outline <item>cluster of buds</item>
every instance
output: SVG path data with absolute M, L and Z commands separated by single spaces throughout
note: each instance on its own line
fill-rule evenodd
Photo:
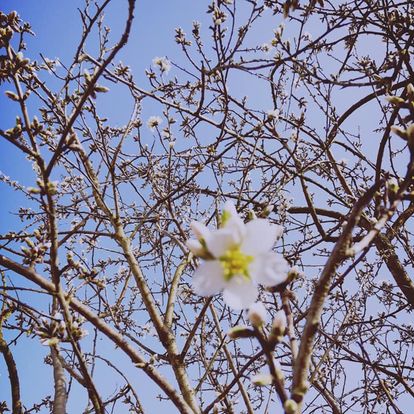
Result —
M 175 29 L 175 40 L 177 44 L 180 44 L 184 46 L 191 46 L 192 42 L 188 40 L 187 40 L 185 32 L 182 30 L 183 29 L 179 27 Z
M 414 87 L 410 82 L 406 88 L 405 92 L 406 92 L 405 97 L 391 96 L 391 95 L 386 97 L 389 103 L 398 108 L 406 109 L 411 113 L 403 120 L 406 122 L 413 121 L 414 107 Z M 403 128 L 395 126 L 392 126 L 391 129 L 395 134 L 407 142 L 408 147 L 412 155 L 414 154 L 414 125 L 412 122 L 411 124 Z
M 291 11 L 295 11 L 299 6 L 299 0 L 286 0 L 284 4 L 283 5 L 283 13 L 285 18 L 287 18 L 289 16 L 289 12 Z
M 270 334 L 269 338 L 269 342 L 274 346 L 278 343 L 280 343 L 285 335 L 286 333 L 287 323 L 287 319 L 284 311 L 283 310 L 279 310 L 276 314 L 273 320 Z
M 58 344 L 64 336 L 66 329 L 66 325 L 63 319 L 61 314 L 55 314 L 54 319 L 50 320 L 43 318 L 40 319 L 40 322 L 37 328 L 34 332 L 40 338 L 40 342 L 44 345 L 51 346 Z
M 267 353 L 273 352 L 277 344 L 281 342 L 287 331 L 287 320 L 284 310 L 279 310 L 274 317 L 269 334 L 266 328 L 268 314 L 264 304 L 260 302 L 255 302 L 249 309 L 246 316 L 254 328 L 240 325 L 233 327 L 228 333 L 229 339 L 250 338 L 256 338 Z M 283 375 L 280 370 L 280 366 L 277 360 L 273 360 L 271 364 L 275 373 L 271 374 L 259 373 L 251 378 L 252 383 L 257 386 L 268 386 L 279 380 L 283 380 Z
M 253 327 L 253 329 L 243 325 L 238 325 L 232 328 L 227 334 L 230 339 L 248 338 L 255 337 L 260 337 L 261 339 L 265 339 L 266 343 L 271 349 L 275 348 L 276 344 L 281 342 L 286 333 L 287 321 L 285 313 L 283 310 L 279 310 L 273 319 L 269 335 L 268 336 L 265 330 L 267 323 L 267 311 L 262 302 L 255 302 L 249 309 L 247 313 L 247 317 Z
M 22 52 L 18 52 L 10 59 L 4 55 L 0 60 L 0 81 L 9 79 L 15 74 L 25 72 L 31 72 L 32 68 L 29 59 L 24 57 Z M 18 96 L 14 94 L 11 96 L 7 94 L 10 98 L 14 100 L 18 100 Z M 30 91 L 26 91 L 23 97 L 24 100 L 30 95 Z M 2 41 L 0 38 L 0 45 Z
M 410 82 L 406 87 L 405 91 L 406 95 L 404 99 L 404 97 L 399 97 L 391 95 L 388 95 L 386 98 L 392 105 L 404 107 L 408 109 L 413 107 L 414 93 L 414 87 Z
M 300 0 L 286 0 L 284 4 L 283 5 L 283 10 L 284 18 L 287 18 L 289 15 L 289 13 L 294 11 L 300 7 Z M 324 0 L 310 0 L 308 6 L 307 6 L 310 10 L 314 8 L 317 5 L 321 6 L 319 7 L 324 7 Z
M 21 34 L 25 32 L 31 32 L 28 24 L 19 25 L 20 20 L 19 17 L 15 11 L 13 11 L 8 14 L 2 13 L 0 10 L 0 48 L 8 48 L 14 32 L 18 32 Z M 20 52 L 15 55 L 13 51 L 13 58 L 9 59 L 7 55 L 2 57 L 0 60 L 0 81 L 9 79 L 13 74 L 23 70 L 30 71 L 30 63 L 29 59 L 23 57 L 23 54 Z
M 72 340 L 78 341 L 87 335 L 87 331 L 81 328 L 84 321 L 84 319 L 80 317 L 74 318 L 73 319 L 70 325 L 70 332 L 68 332 L 68 327 L 60 313 L 55 314 L 51 320 L 42 317 L 35 332 L 36 335 L 40 337 L 40 341 L 43 345 L 50 346 L 56 345 L 61 342 L 68 342 Z
M 73 320 L 71 326 L 71 337 L 76 341 L 81 339 L 88 335 L 88 331 L 84 329 L 80 326 L 86 321 L 81 317 L 79 316 Z
M 18 26 L 19 18 L 16 12 L 17 11 L 13 11 L 8 14 L 3 14 L 5 13 L 0 12 L 0 47 L 7 47 L 8 43 L 9 43 L 11 38 L 12 38 L 13 32 L 18 30 Z
M 398 193 L 399 189 L 399 183 L 397 178 L 393 177 L 392 176 L 386 183 L 386 188 L 387 190 L 386 195 L 390 203 L 392 203 L 395 199 Z
M 16 122 L 14 127 L 6 130 L 5 135 L 10 138 L 15 139 L 20 138 L 23 130 L 22 120 L 18 115 L 16 118 Z M 12 92 L 6 91 L 6 95 L 10 98 L 9 94 L 13 94 Z M 18 98 L 16 94 L 17 100 Z
M 288 414 L 296 414 L 298 411 L 298 405 L 295 400 L 289 399 L 285 401 L 284 405 L 285 413 Z
M 130 67 L 126 65 L 125 65 L 121 62 L 119 62 L 114 71 L 115 75 L 129 79 L 130 79 Z
M 207 13 L 211 13 L 212 14 L 212 18 L 215 26 L 218 26 L 225 22 L 225 21 L 227 17 L 226 13 L 223 11 L 213 3 L 214 4 L 209 5 Z
M 13 62 L 13 69 L 16 73 L 24 71 L 30 71 L 30 60 L 27 58 L 25 58 L 22 52 L 18 52 L 17 54 L 16 52 Z
M 45 184 L 43 180 L 39 179 L 38 178 L 36 182 L 38 186 L 37 188 L 33 187 L 28 187 L 27 189 L 30 193 L 35 194 L 39 194 L 46 195 L 44 194 L 54 195 L 58 193 L 58 182 L 54 181 L 49 181 Z
M 36 116 L 34 116 L 31 125 L 32 134 L 35 135 L 40 135 L 45 136 L 43 125 L 41 124 Z M 47 138 L 47 135 L 46 136 Z
M 44 242 L 40 240 L 40 233 L 38 239 L 36 236 L 37 240 L 35 244 L 30 238 L 25 238 L 25 242 L 28 246 L 21 246 L 21 249 L 25 257 L 24 258 L 23 262 L 28 265 L 32 265 L 36 263 L 42 263 L 45 255 L 48 249 L 50 248 L 51 244 L 50 242 Z M 34 231 L 38 233 L 38 231 Z
M 109 88 L 100 85 L 94 84 L 93 78 L 94 77 L 90 75 L 88 71 L 85 71 L 84 73 L 85 85 L 85 89 L 89 91 L 90 96 L 94 99 L 96 99 L 96 93 L 105 93 L 109 91 Z
M 94 268 L 89 270 L 83 265 L 79 261 L 75 261 L 72 254 L 68 252 L 67 257 L 67 262 L 70 267 L 77 272 L 78 278 L 85 280 L 90 283 L 92 283 L 101 289 L 105 287 L 105 282 L 96 278 L 97 274 L 99 273 L 98 269 Z
M 273 211 L 274 209 L 274 205 L 269 203 L 268 204 L 264 204 L 261 209 L 259 213 L 258 214 L 260 218 L 268 218 Z
M 162 73 L 166 73 L 166 74 L 170 71 L 171 67 L 171 62 L 165 57 L 155 57 L 152 62 L 154 66 L 158 67 L 161 72 Z
M 282 42 L 282 38 L 285 26 L 284 23 L 281 23 L 278 27 L 278 28 L 274 30 L 274 37 L 271 41 L 271 46 L 275 47 L 280 43 Z
M 277 109 L 272 109 L 274 110 L 268 110 L 266 113 L 268 122 L 269 121 L 278 121 L 280 115 L 280 111 Z

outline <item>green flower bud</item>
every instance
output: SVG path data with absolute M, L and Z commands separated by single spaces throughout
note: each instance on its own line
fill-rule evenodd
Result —
M 254 335 L 254 331 L 245 326 L 240 325 L 234 326 L 236 327 L 231 328 L 227 335 L 229 338 L 234 340 L 240 338 L 246 338 L 253 337 Z
M 294 400 L 288 399 L 290 400 L 286 400 L 286 401 L 284 404 L 285 413 L 288 414 L 296 414 L 298 409 L 298 405 Z

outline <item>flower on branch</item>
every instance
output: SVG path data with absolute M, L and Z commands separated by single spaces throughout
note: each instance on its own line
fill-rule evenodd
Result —
M 155 57 L 152 62 L 153 62 L 154 65 L 159 67 L 160 71 L 167 74 L 170 70 L 171 68 L 171 64 L 169 60 L 165 57 Z
M 148 128 L 151 130 L 153 130 L 162 123 L 162 118 L 158 116 L 152 116 L 148 119 L 147 124 Z
M 279 110 L 275 109 L 273 110 L 268 110 L 267 112 L 267 116 L 269 120 L 273 120 L 277 121 L 279 118 L 280 114 Z
M 275 225 L 265 219 L 257 218 L 244 223 L 232 203 L 226 202 L 223 213 L 221 226 L 216 231 L 210 231 L 206 226 L 199 222 L 192 222 L 191 227 L 196 239 L 186 241 L 191 252 L 204 260 L 197 269 L 193 278 L 193 287 L 195 292 L 202 296 L 210 296 L 223 291 L 223 298 L 227 305 L 236 310 L 247 308 L 254 304 L 258 295 L 257 285 L 260 284 L 268 287 L 280 284 L 286 280 L 289 268 L 287 261 L 280 255 L 270 250 L 280 237 L 283 230 L 281 226 Z
M 267 311 L 263 303 L 261 302 L 256 302 L 250 306 L 248 311 L 247 316 L 249 320 L 252 324 L 253 326 L 258 327 L 262 326 L 267 320 Z
M 273 320 L 272 325 L 272 334 L 276 337 L 280 337 L 284 335 L 287 325 L 287 319 L 284 311 L 283 310 L 279 310 L 276 314 Z

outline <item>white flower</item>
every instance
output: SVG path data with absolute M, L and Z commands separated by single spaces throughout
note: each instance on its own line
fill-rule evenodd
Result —
M 253 304 L 249 307 L 249 308 L 247 316 L 252 325 L 258 327 L 262 325 L 266 322 L 267 318 L 267 312 L 265 307 L 263 303 L 261 302 L 257 302 Z
M 156 66 L 158 66 L 162 73 L 166 73 L 166 74 L 170 71 L 171 67 L 171 64 L 169 60 L 165 57 L 155 57 L 152 62 Z
M 152 116 L 148 119 L 147 124 L 148 128 L 152 130 L 153 130 L 159 125 L 162 123 L 162 118 L 158 116 Z
M 279 119 L 280 113 L 278 109 L 273 109 L 275 110 L 269 110 L 267 111 L 267 115 L 269 120 L 273 120 L 277 121 Z
M 217 230 L 211 231 L 200 222 L 192 222 L 191 227 L 197 239 L 187 241 L 187 247 L 196 255 L 206 260 L 198 268 L 193 278 L 193 288 L 196 293 L 203 296 L 210 296 L 223 291 L 224 301 L 231 307 L 237 310 L 247 308 L 255 302 L 258 295 L 257 285 L 274 286 L 284 282 L 287 277 L 288 265 L 285 259 L 280 255 L 271 251 L 274 244 L 282 234 L 282 226 L 271 224 L 268 220 L 259 218 L 244 223 L 232 203 L 226 202 L 222 216 L 222 226 Z

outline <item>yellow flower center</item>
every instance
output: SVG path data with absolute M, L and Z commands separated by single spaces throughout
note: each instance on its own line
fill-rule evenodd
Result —
M 248 265 L 253 261 L 253 256 L 247 255 L 240 251 L 240 248 L 237 246 L 226 251 L 225 254 L 220 257 L 219 260 L 222 266 L 225 280 L 229 281 L 233 276 L 238 275 L 245 277 L 246 279 L 250 279 L 248 269 Z

